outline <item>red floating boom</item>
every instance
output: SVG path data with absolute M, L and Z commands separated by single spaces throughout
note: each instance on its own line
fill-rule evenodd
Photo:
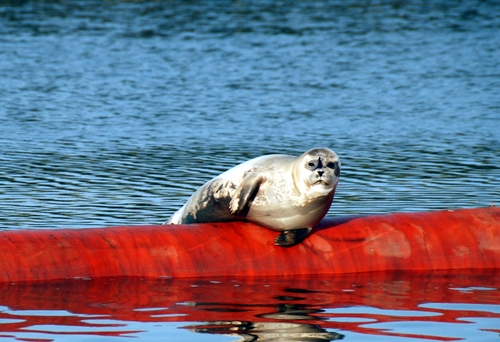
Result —
M 55 279 L 118 276 L 163 277 L 261 276 L 353 273 L 357 272 L 407 270 L 500 269 L 500 208 L 485 208 L 445 211 L 358 216 L 348 216 L 324 219 L 309 238 L 292 248 L 276 247 L 273 242 L 278 233 L 250 223 L 241 222 L 186 225 L 117 227 L 86 229 L 29 230 L 0 231 L 0 282 L 34 281 Z

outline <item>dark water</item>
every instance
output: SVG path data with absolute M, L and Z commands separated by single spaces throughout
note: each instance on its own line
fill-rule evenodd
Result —
M 402 211 L 486 206 L 499 201 L 500 169 L 500 6 L 499 2 L 339 1 L 255 1 L 45 2 L 4 2 L 0 9 L 0 121 L 0 226 L 7 228 L 78 227 L 154 223 L 165 220 L 201 183 L 238 162 L 267 153 L 299 154 L 313 146 L 329 146 L 343 159 L 343 173 L 331 214 Z
M 338 152 L 343 164 L 341 179 L 330 215 L 482 207 L 500 203 L 500 3 L 496 1 L 264 1 L 0 1 L 0 225 L 2 229 L 80 227 L 161 223 L 205 181 L 235 164 L 266 153 L 298 154 L 314 146 L 326 146 Z M 182 335 L 186 340 L 205 339 L 196 334 Z M 174 324 L 165 329 L 179 333 Z M 425 330 L 435 326 L 422 323 Z

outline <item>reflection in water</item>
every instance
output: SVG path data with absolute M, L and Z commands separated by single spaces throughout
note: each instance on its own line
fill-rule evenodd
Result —
M 205 325 L 188 327 L 193 331 L 201 333 L 223 334 L 239 336 L 243 339 L 237 341 L 272 341 L 276 342 L 283 341 L 304 341 L 311 342 L 330 341 L 343 339 L 344 335 L 333 332 L 328 332 L 319 325 L 299 322 L 303 320 L 316 320 L 321 318 L 310 316 L 311 313 L 318 313 L 322 310 L 307 309 L 306 305 L 279 305 L 274 313 L 260 315 L 260 318 L 269 319 L 271 321 L 256 322 L 242 321 L 210 322 Z
M 342 339 L 344 335 L 339 334 L 332 332 L 328 332 L 319 326 L 310 324 L 297 323 L 261 322 L 263 323 L 240 322 L 212 322 L 207 325 L 200 327 L 193 327 L 193 331 L 204 333 L 233 335 L 242 337 L 238 341 L 252 342 L 253 341 L 271 341 L 275 342 L 284 341 L 302 341 L 311 342 L 330 341 Z
M 409 338 L 422 341 L 459 339 L 471 336 L 482 341 L 499 335 L 500 309 L 500 274 L 491 271 L 480 273 L 429 274 L 423 273 L 371 273 L 330 277 L 298 278 L 148 279 L 132 278 L 72 280 L 42 283 L 0 284 L 0 336 L 54 340 L 75 338 L 81 335 L 99 337 L 113 336 L 117 338 L 144 337 L 149 341 L 165 339 L 165 329 L 173 340 L 209 341 L 211 337 L 227 338 L 231 341 L 328 341 L 364 336 L 371 341 L 384 341 Z M 182 328 L 172 330 L 166 324 Z

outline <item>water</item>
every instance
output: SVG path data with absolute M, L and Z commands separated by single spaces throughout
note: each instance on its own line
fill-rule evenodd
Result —
M 4 284 L 0 286 L 0 337 L 42 341 L 124 341 L 136 338 L 147 341 L 331 341 L 422 341 L 498 341 L 500 330 L 500 277 L 494 272 L 460 274 L 392 273 L 357 274 L 332 277 L 283 278 L 162 279 L 121 278 L 117 279 L 72 280 L 46 283 Z
M 326 146 L 338 152 L 344 168 L 330 215 L 483 207 L 500 203 L 500 4 L 495 1 L 431 2 L 409 1 L 261 1 L 0 1 L 0 225 L 1 229 L 84 227 L 161 223 L 180 207 L 195 189 L 217 174 L 244 160 L 268 153 L 299 154 L 314 146 Z M 179 329 L 167 324 L 166 331 L 178 333 Z M 195 341 L 194 333 L 181 338 Z

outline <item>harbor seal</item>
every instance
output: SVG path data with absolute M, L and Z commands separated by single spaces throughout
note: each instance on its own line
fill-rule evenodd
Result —
M 232 168 L 206 183 L 194 193 L 191 197 L 165 224 L 183 224 L 230 221 L 250 221 L 270 229 L 282 232 L 275 238 L 275 244 L 281 246 L 292 246 L 302 241 L 328 212 L 339 180 L 341 164 L 336 153 L 326 148 L 312 148 L 298 157 L 277 154 L 263 156 L 247 161 Z

